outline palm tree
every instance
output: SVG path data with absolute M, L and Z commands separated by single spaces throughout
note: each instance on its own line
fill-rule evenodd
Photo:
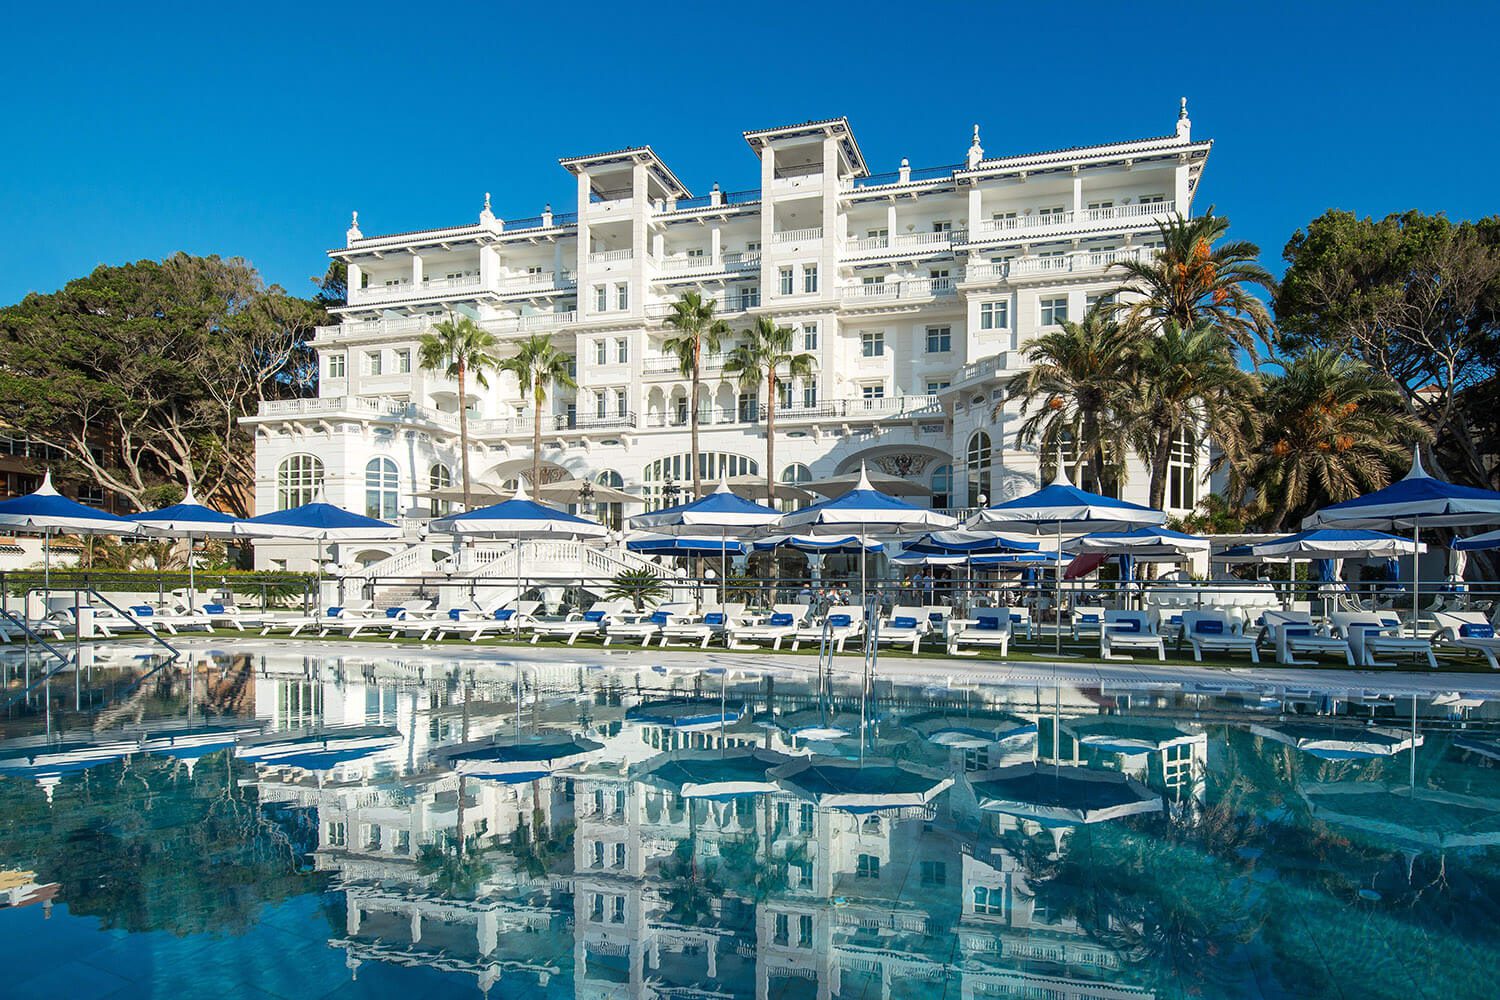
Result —
M 1188 329 L 1169 319 L 1157 334 L 1139 339 L 1136 349 L 1134 392 L 1129 393 L 1126 416 L 1132 448 L 1148 460 L 1150 474 L 1149 505 L 1160 510 L 1165 499 L 1170 457 L 1174 441 L 1181 433 L 1203 431 L 1216 442 L 1223 462 L 1242 469 L 1259 415 L 1254 405 L 1260 387 L 1256 377 L 1236 365 L 1233 342 L 1208 319 Z
M 679 332 L 663 341 L 663 350 L 678 356 L 681 374 L 690 378 L 691 392 L 689 407 L 691 463 L 694 496 L 701 494 L 701 475 L 699 465 L 699 394 L 702 358 L 705 348 L 710 354 L 719 351 L 721 339 L 729 333 L 728 324 L 714 316 L 715 303 L 713 299 L 703 299 L 697 291 L 686 291 L 674 303 L 664 322 Z
M 774 499 L 775 475 L 774 455 L 777 391 L 781 369 L 786 368 L 788 379 L 812 377 L 814 358 L 810 353 L 793 353 L 794 329 L 777 326 L 772 318 L 763 316 L 746 333 L 748 341 L 736 347 L 725 361 L 724 373 L 738 375 L 741 388 L 758 390 L 762 384 L 767 390 L 766 466 L 765 470 L 768 502 Z
M 1023 416 L 1030 412 L 1017 431 L 1021 442 L 1041 441 L 1045 461 L 1066 441 L 1074 446 L 1073 481 L 1100 491 L 1107 474 L 1116 480 L 1124 476 L 1123 451 L 1118 445 L 1126 427 L 1122 418 L 1138 338 L 1128 333 L 1105 311 L 1097 308 L 1088 312 L 1080 322 L 1064 321 L 1060 330 L 1032 340 L 1028 356 L 1033 366 L 1017 379 Z M 1086 468 L 1092 473 L 1092 482 L 1084 485 L 1081 476 Z M 1003 401 L 993 410 L 996 417 L 1002 416 Z
M 1279 531 L 1291 512 L 1309 505 L 1340 501 L 1387 485 L 1392 467 L 1399 466 L 1409 454 L 1413 442 L 1427 439 L 1430 435 L 1417 419 L 1405 412 L 1399 390 L 1392 381 L 1363 362 L 1346 357 L 1334 348 L 1313 349 L 1285 363 L 1283 373 L 1264 376 L 1260 409 L 1264 423 L 1260 444 L 1248 470 L 1248 481 L 1264 499 L 1272 498 L 1268 528 Z
M 471 487 L 467 415 L 467 377 L 472 374 L 480 387 L 488 388 L 486 373 L 495 367 L 496 337 L 468 317 L 450 315 L 449 319 L 432 327 L 420 340 L 418 354 L 420 368 L 425 371 L 444 371 L 447 377 L 455 379 L 458 386 L 461 451 L 461 476 L 465 507 L 469 506 Z
M 1187 330 L 1204 320 L 1211 320 L 1239 346 L 1257 358 L 1257 339 L 1265 340 L 1273 330 L 1266 306 L 1245 287 L 1254 285 L 1274 294 L 1275 278 L 1257 262 L 1261 248 L 1248 241 L 1215 242 L 1222 239 L 1230 226 L 1226 218 L 1213 215 L 1212 206 L 1207 214 L 1191 219 L 1181 216 L 1157 225 L 1163 246 L 1155 256 L 1115 261 L 1110 267 L 1125 273 L 1125 287 L 1141 296 L 1139 300 L 1117 307 L 1124 313 L 1126 326 L 1139 329 L 1174 321 Z
M 548 387 L 552 385 L 568 388 L 577 387 L 570 371 L 570 358 L 555 348 L 549 334 L 536 334 L 521 343 L 515 355 L 500 362 L 497 368 L 514 374 L 523 394 L 531 394 L 534 422 L 531 480 L 533 493 L 541 486 L 541 432 L 542 408 L 547 398 Z

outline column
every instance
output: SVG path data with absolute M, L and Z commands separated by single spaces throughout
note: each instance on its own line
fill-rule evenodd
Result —
M 887 203 L 886 218 L 886 226 L 888 233 L 888 245 L 893 246 L 898 231 L 897 226 L 897 212 L 894 200 Z
M 982 197 L 980 189 L 977 183 L 972 183 L 967 193 L 968 211 L 966 227 L 971 239 L 976 235 L 983 221 Z
M 497 249 L 492 246 L 481 246 L 479 258 L 481 284 L 486 288 L 498 288 L 499 260 Z
M 590 184 L 587 170 L 581 170 L 578 176 L 577 194 L 578 202 L 578 217 L 575 273 L 578 284 L 577 308 L 579 319 L 590 316 L 594 313 L 594 302 L 591 289 L 588 283 L 588 257 L 590 250 L 590 229 L 588 215 L 590 204 Z
M 1074 222 L 1081 221 L 1084 208 L 1081 173 L 1075 165 L 1072 169 L 1072 206 Z
M 774 145 L 769 143 L 762 149 L 761 162 L 761 243 L 760 288 L 763 301 L 767 296 L 768 290 L 775 287 L 775 268 L 771 260 L 773 246 L 772 241 L 775 213 L 773 197 L 775 153 Z
M 710 227 L 710 257 L 715 270 L 721 269 L 723 260 L 722 249 L 722 232 L 720 224 L 716 223 Z
M 349 937 L 357 936 L 360 930 L 362 915 L 358 901 L 346 895 L 346 932 Z
M 416 253 L 412 253 L 412 283 L 415 287 L 420 288 L 424 281 L 424 264 L 422 256 Z
M 648 171 L 644 162 L 636 162 L 632 168 L 632 259 L 627 279 L 630 285 L 629 315 L 642 316 L 646 285 L 648 242 L 648 220 L 652 208 L 648 198 Z M 637 348 L 633 353 L 640 353 Z
M 349 297 L 353 299 L 353 293 L 362 287 L 363 275 L 362 267 L 356 263 L 350 262 L 347 265 L 346 288 L 350 294 Z
M 420 911 L 414 908 L 410 914 L 410 935 L 413 943 L 420 943 L 422 935 L 422 916 Z
M 1184 216 L 1189 215 L 1190 199 L 1189 168 L 1186 156 L 1180 156 L 1174 172 L 1174 193 L 1175 211 Z

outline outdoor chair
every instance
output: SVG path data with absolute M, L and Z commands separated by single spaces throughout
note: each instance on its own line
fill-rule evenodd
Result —
M 1393 613 L 1370 612 L 1362 613 L 1340 613 L 1332 615 L 1334 627 L 1339 635 L 1347 640 L 1358 664 L 1371 667 L 1393 666 L 1377 660 L 1380 655 L 1409 655 L 1415 658 L 1425 658 L 1432 669 L 1438 669 L 1431 642 L 1420 637 L 1408 638 L 1403 635 L 1399 616 Z
M 848 639 L 862 635 L 864 622 L 864 608 L 849 605 L 838 605 L 830 608 L 822 622 L 806 625 L 796 630 L 791 637 L 793 651 L 797 650 L 802 643 L 821 643 L 826 627 L 829 637 L 838 652 L 843 652 Z
M 1009 610 L 1004 608 L 981 608 L 970 612 L 974 616 L 970 619 L 949 621 L 947 639 L 947 651 L 950 656 L 978 656 L 979 649 L 966 650 L 962 647 L 999 648 L 1002 657 L 1008 656 L 1008 645 L 1012 635 L 1012 624 Z
M 1315 624 L 1308 612 L 1292 611 L 1268 611 L 1263 613 L 1261 619 L 1264 629 L 1259 638 L 1268 639 L 1275 650 L 1277 662 L 1286 665 L 1312 665 L 1318 661 L 1297 658 L 1299 654 L 1336 654 L 1344 657 L 1349 666 L 1355 665 L 1354 655 L 1348 640 L 1332 634 L 1326 627 Z
M 664 604 L 647 613 L 626 615 L 608 624 L 603 642 L 608 647 L 615 639 L 628 640 L 640 639 L 643 647 L 649 646 L 652 639 L 659 637 L 663 628 L 688 612 L 688 604 Z
M 370 608 L 355 614 L 347 614 L 335 620 L 325 621 L 320 628 L 320 635 L 325 636 L 332 632 L 346 633 L 352 638 L 369 632 L 384 631 L 395 623 L 419 616 L 433 605 L 431 599 L 412 599 L 400 604 L 378 609 Z
M 881 624 L 878 633 L 879 644 L 909 645 L 913 655 L 919 652 L 921 639 L 930 631 L 930 624 L 923 614 L 923 608 L 899 606 L 893 609 L 889 618 Z
M 757 623 L 735 623 L 726 630 L 726 645 L 730 648 L 752 648 L 758 643 L 770 642 L 774 650 L 780 650 L 782 641 L 793 636 L 808 614 L 808 606 L 800 604 L 776 604 L 771 613 L 764 621 Z
M 1116 655 L 1116 648 L 1155 650 L 1159 660 L 1165 660 L 1165 646 L 1162 638 L 1156 631 L 1150 615 L 1144 611 L 1122 610 L 1106 610 L 1100 633 L 1100 656 L 1106 660 L 1129 660 L 1133 657 Z
M 1024 632 L 1025 639 L 1029 642 L 1033 640 L 1033 616 L 1029 607 L 1022 605 L 1013 605 L 999 609 L 1008 613 L 1012 635 Z
M 694 621 L 676 622 L 663 627 L 660 634 L 660 646 L 665 647 L 670 644 L 691 645 L 706 649 L 712 639 L 727 637 L 729 629 L 743 618 L 745 605 L 741 603 L 731 603 L 726 605 L 711 605 L 707 607 L 701 617 Z
M 528 628 L 535 623 L 534 614 L 542 606 L 539 600 L 516 601 L 513 606 L 500 607 L 487 612 L 473 613 L 460 611 L 456 616 L 450 613 L 449 620 L 438 625 L 432 633 L 439 641 L 449 637 L 467 637 L 471 644 L 492 636 L 515 635 L 523 628 Z
M 543 638 L 564 640 L 567 645 L 574 645 L 579 637 L 586 635 L 603 635 L 607 627 L 620 610 L 625 602 L 613 601 L 597 601 L 584 613 L 573 612 L 561 621 L 538 621 L 531 625 L 531 644 L 535 645 Z
M 1183 611 L 1182 616 L 1182 634 L 1191 645 L 1195 661 L 1201 662 L 1203 651 L 1230 653 L 1247 652 L 1253 663 L 1260 663 L 1255 640 L 1242 634 L 1238 621 L 1225 611 L 1215 609 L 1203 611 Z
M 1072 638 L 1076 641 L 1086 634 L 1100 634 L 1104 619 L 1104 609 L 1100 606 L 1077 606 L 1069 610 L 1069 615 Z
M 1500 669 L 1496 654 L 1500 649 L 1500 638 L 1496 634 L 1496 630 L 1483 613 L 1470 611 L 1439 612 L 1434 615 L 1438 628 L 1433 637 L 1442 645 L 1453 646 L 1471 653 L 1477 653 L 1484 656 L 1492 669 Z
M 362 599 L 355 599 L 340 605 L 326 608 L 322 615 L 294 615 L 289 617 L 266 619 L 262 626 L 261 635 L 264 636 L 278 630 L 285 629 L 289 631 L 289 637 L 296 637 L 305 629 L 317 627 L 321 628 L 322 623 L 329 620 L 343 618 L 346 614 L 354 618 L 372 606 L 372 602 Z

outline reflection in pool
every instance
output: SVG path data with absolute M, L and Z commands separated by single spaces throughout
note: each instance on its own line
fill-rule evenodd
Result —
M 1492 996 L 1500 903 L 1500 708 L 1477 698 L 1241 686 L 1237 688 L 877 685 L 873 691 L 791 675 L 613 666 L 201 654 L 193 670 L 106 669 L 10 708 L 0 752 L 0 944 L 7 996 L 394 995 L 754 998 Z

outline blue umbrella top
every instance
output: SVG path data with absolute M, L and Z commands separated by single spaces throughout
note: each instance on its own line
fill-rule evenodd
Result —
M 766 526 L 774 522 L 783 515 L 775 509 L 741 497 L 733 493 L 726 483 L 722 482 L 713 493 L 687 503 L 633 516 L 629 520 L 631 527 L 636 529 L 659 530 L 671 528 L 722 529 L 740 529 Z
M 61 495 L 53 486 L 48 472 L 39 488 L 31 493 L 0 501 L 0 527 L 34 531 L 57 531 L 70 533 L 130 535 L 138 531 L 137 525 L 130 520 L 79 503 Z
M 738 555 L 747 553 L 747 544 L 736 540 L 717 537 L 667 536 L 653 535 L 627 540 L 626 546 L 628 550 L 648 555 L 703 556 L 720 556 L 727 553 Z
M 755 551 L 768 551 L 780 548 L 788 548 L 813 554 L 828 553 L 853 553 L 862 550 L 869 552 L 883 552 L 884 544 L 868 537 L 857 535 L 828 535 L 824 536 L 787 534 L 773 536 L 754 542 Z
M 1038 550 L 1040 543 L 1018 539 L 1010 539 L 987 533 L 973 533 L 959 530 L 931 532 L 903 545 L 905 553 L 961 556 Z
M 1418 525 L 1438 527 L 1489 524 L 1500 524 L 1500 492 L 1450 483 L 1430 476 L 1422 466 L 1419 454 L 1414 451 L 1412 467 L 1404 478 L 1380 490 L 1326 507 L 1304 518 L 1304 529 L 1332 525 L 1346 527 L 1396 529 Z
M 1096 530 L 1128 530 L 1135 527 L 1164 524 L 1167 517 L 1165 513 L 1139 504 L 1090 492 L 1074 486 L 1060 470 L 1052 483 L 1030 494 L 993 505 L 976 512 L 969 522 L 970 527 L 1002 527 L 1008 525 L 1027 525 L 1040 528 L 1055 525 L 1087 526 Z
M 827 530 L 849 530 L 853 528 L 904 531 L 952 528 L 957 526 L 957 520 L 938 511 L 918 507 L 874 489 L 862 467 L 860 481 L 855 488 L 839 496 L 784 515 L 777 526 L 784 529 L 807 528 Z
M 240 520 L 224 512 L 202 505 L 196 501 L 190 485 L 183 501 L 157 510 L 129 515 L 128 519 L 153 532 L 200 536 L 221 535 L 227 536 L 235 533 Z
M 354 513 L 320 500 L 316 500 L 302 505 L 253 517 L 242 522 L 242 532 L 249 535 L 348 540 L 391 538 L 399 536 L 400 528 L 385 521 Z

